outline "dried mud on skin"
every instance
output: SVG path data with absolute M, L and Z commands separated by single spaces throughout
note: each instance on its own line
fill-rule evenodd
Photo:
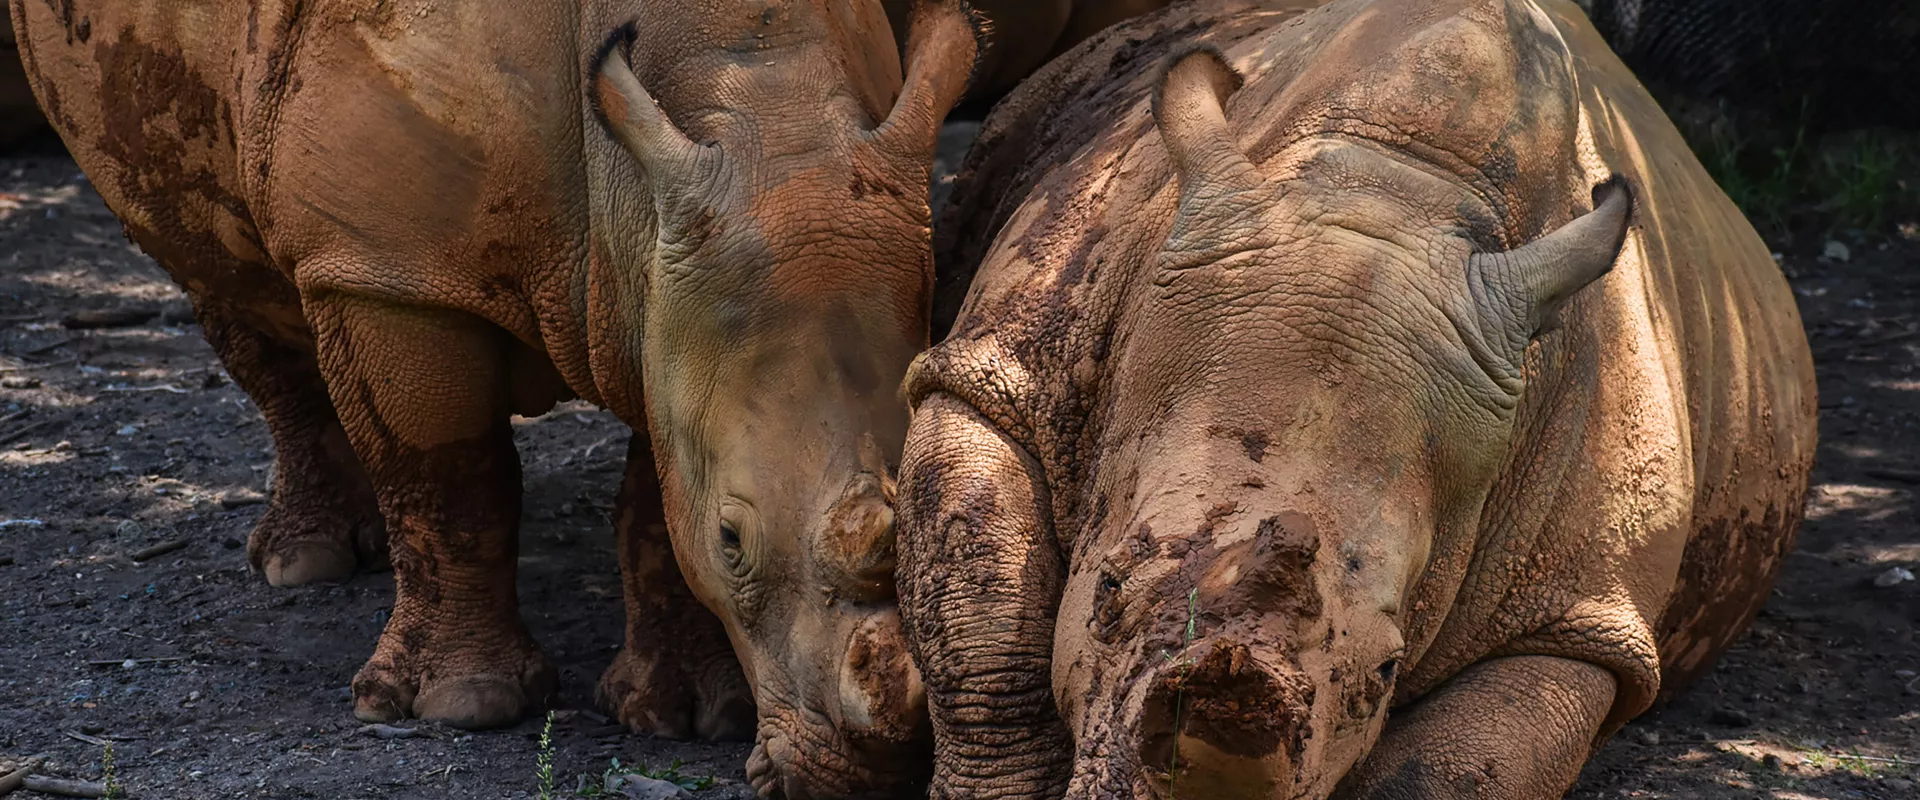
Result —
M 390 574 L 364 575 L 342 585 L 275 591 L 247 570 L 242 542 L 263 508 L 243 495 L 270 486 L 271 446 L 257 411 L 223 374 L 175 287 L 121 237 L 118 225 L 57 146 L 0 159 L 0 382 L 0 668 L 0 764 L 44 754 L 54 774 L 99 779 L 103 747 L 82 738 L 114 741 L 117 779 L 132 798 L 533 798 L 539 721 L 477 735 L 430 727 L 408 739 L 362 735 L 345 687 L 373 647 L 393 597 Z M 1822 445 L 1805 529 L 1776 594 L 1749 634 L 1687 696 L 1625 728 L 1589 764 L 1571 798 L 1915 798 L 1920 769 L 1877 759 L 1920 760 L 1920 581 L 1875 588 L 1873 579 L 1893 567 L 1920 568 L 1920 531 L 1912 506 L 1920 481 L 1920 236 L 1853 247 L 1849 262 L 1787 257 L 1820 364 Z M 566 709 L 592 709 L 592 687 L 621 641 L 621 601 L 609 519 L 628 432 L 606 412 L 573 405 L 516 425 L 527 487 L 520 568 L 522 608 L 535 637 L 559 666 Z M 554 769 L 559 797 L 616 758 L 720 779 L 697 797 L 744 797 L 744 746 L 672 743 L 627 734 L 577 710 L 555 723 Z M 60 320 L 78 311 L 132 307 L 160 312 L 130 327 L 66 329 Z M 186 546 L 137 563 L 129 555 L 177 540 Z

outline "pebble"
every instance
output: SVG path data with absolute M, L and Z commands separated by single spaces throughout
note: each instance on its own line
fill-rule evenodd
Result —
M 1845 244 L 1838 241 L 1830 240 L 1825 243 L 1822 254 L 1826 258 L 1844 263 L 1850 260 L 1850 249 Z
M 1883 572 L 1875 578 L 1873 582 L 1876 587 L 1883 588 L 1888 588 L 1896 586 L 1902 583 L 1915 580 L 1914 573 L 1903 567 L 1894 566 Z
M 1639 734 L 1638 739 L 1639 743 L 1646 746 L 1658 746 L 1661 742 L 1661 735 L 1656 731 L 1644 731 Z

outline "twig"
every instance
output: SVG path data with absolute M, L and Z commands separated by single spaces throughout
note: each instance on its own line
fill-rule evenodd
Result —
M 1920 471 L 1894 468 L 1870 468 L 1863 471 L 1870 477 L 1920 485 Z
M 89 660 L 87 664 L 93 666 L 124 666 L 130 663 L 137 665 L 141 664 L 178 662 L 188 660 L 188 656 L 178 657 L 156 657 L 113 659 Z
M 23 786 L 26 778 L 31 772 L 39 768 L 44 761 L 35 757 L 19 768 L 10 773 L 0 777 L 0 797 L 9 794 Z
M 75 363 L 78 359 L 70 358 L 58 361 L 35 364 L 25 364 L 14 366 L 0 367 L 0 373 L 21 372 L 38 370 L 64 366 Z
M 11 422 L 24 417 L 30 414 L 32 410 L 31 408 L 22 408 L 22 409 L 0 417 L 0 424 Z
M 100 738 L 73 731 L 63 731 L 63 734 L 72 739 L 97 746 L 107 746 L 108 742 Z
M 112 386 L 104 387 L 99 391 L 106 392 L 139 392 L 162 391 L 178 394 L 189 394 L 190 391 L 171 384 L 159 384 L 157 385 L 136 387 L 130 386 Z
M 0 436 L 0 446 L 11 444 L 52 425 L 59 420 L 47 420 L 29 425 L 11 433 Z
M 188 541 L 183 539 L 177 539 L 153 545 L 130 554 L 130 558 L 135 561 L 145 561 L 183 549 L 188 546 Z
M 67 345 L 72 343 L 79 337 L 70 337 L 57 342 L 21 352 L 20 355 L 25 356 L 33 356 L 43 354 Z
M 30 775 L 25 778 L 22 788 L 41 793 L 68 797 L 91 798 L 101 798 L 107 796 L 107 786 L 103 783 L 85 781 L 65 780 Z

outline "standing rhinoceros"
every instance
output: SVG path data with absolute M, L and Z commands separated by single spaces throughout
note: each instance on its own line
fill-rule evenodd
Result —
M 937 750 L 933 797 L 1548 798 L 1564 792 L 1597 742 L 1712 663 L 1760 606 L 1797 526 L 1815 442 L 1813 367 L 1791 294 L 1761 241 L 1693 158 L 1660 111 L 1567 0 L 1343 0 L 1306 12 L 1311 0 L 1197 0 L 1116 28 L 1053 62 L 990 117 L 944 219 L 967 220 L 946 256 L 980 267 L 952 336 L 915 362 L 906 389 L 916 408 L 901 466 L 901 608 L 927 688 Z
M 763 794 L 841 798 L 923 780 L 924 709 L 894 604 L 890 454 L 897 453 L 908 418 L 896 386 L 925 341 L 931 273 L 926 187 L 938 122 L 963 90 L 976 45 L 970 20 L 954 0 L 921 4 L 906 77 L 879 0 L 584 0 L 577 2 L 18 0 L 10 3 L 25 62 L 44 109 L 130 236 L 187 288 L 210 342 L 265 415 L 279 452 L 275 497 L 249 542 L 250 559 L 278 586 L 345 577 L 390 549 L 398 596 L 379 646 L 353 683 L 357 715 L 370 721 L 413 715 L 473 728 L 509 723 L 546 702 L 556 677 L 517 613 L 514 584 L 521 486 L 509 415 L 539 413 L 570 394 L 607 406 L 636 429 L 619 525 L 629 620 L 627 646 L 601 683 L 609 703 L 629 725 L 667 735 L 731 736 L 759 730 L 750 776 Z

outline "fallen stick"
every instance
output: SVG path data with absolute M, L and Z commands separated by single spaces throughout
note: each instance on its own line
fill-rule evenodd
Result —
M 1891 468 L 1870 468 L 1863 471 L 1867 476 L 1881 479 L 1914 484 L 1920 484 L 1920 471 Z
M 131 661 L 131 664 L 173 664 L 173 662 L 184 662 L 188 656 L 161 656 L 161 658 L 100 658 L 85 663 L 89 666 L 127 666 Z
M 9 794 L 23 787 L 26 777 L 43 763 L 41 759 L 36 758 L 29 761 L 18 769 L 12 772 L 0 777 L 0 797 Z
M 0 436 L 0 446 L 11 444 L 53 424 L 58 420 L 44 420 L 44 421 L 26 426 L 11 433 Z
M 24 780 L 22 787 L 29 791 L 68 797 L 91 798 L 104 798 L 107 793 L 107 786 L 103 783 L 84 781 L 58 779 L 29 775 Z
M 72 739 L 97 746 L 105 747 L 111 744 L 104 739 L 73 731 L 62 731 L 66 736 Z
M 63 360 L 38 364 L 27 364 L 12 366 L 0 367 L 0 373 L 21 372 L 38 370 L 69 365 L 75 363 L 76 359 L 69 358 Z
M 188 546 L 188 540 L 178 539 L 153 545 L 134 552 L 129 557 L 136 562 L 148 560 L 183 549 Z
M 24 408 L 14 412 L 0 417 L 0 424 L 11 422 L 31 414 L 31 408 Z

